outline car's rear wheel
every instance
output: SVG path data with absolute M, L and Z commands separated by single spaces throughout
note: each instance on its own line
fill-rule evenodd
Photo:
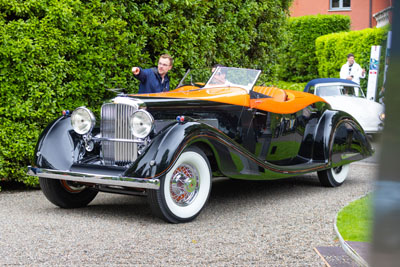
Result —
M 349 170 L 349 164 L 345 165 L 344 165 L 325 170 L 321 171 L 318 172 L 318 174 L 319 180 L 322 185 L 326 187 L 336 187 L 342 185 L 346 178 L 347 178 Z
M 39 178 L 39 182 L 43 193 L 50 202 L 62 208 L 77 208 L 87 206 L 97 195 L 98 191 L 92 190 L 86 186 L 63 180 L 50 179 L 46 178 Z
M 148 200 L 154 214 L 164 220 L 173 223 L 189 222 L 198 216 L 208 200 L 211 188 L 211 170 L 210 165 L 206 156 L 198 147 L 192 147 L 187 149 L 182 153 L 169 172 L 161 178 L 160 186 L 160 190 L 148 190 Z

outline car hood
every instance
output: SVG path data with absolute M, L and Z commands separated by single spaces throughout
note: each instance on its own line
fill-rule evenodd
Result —
M 352 110 L 360 112 L 363 112 L 370 111 L 374 113 L 379 113 L 384 111 L 383 106 L 383 105 L 373 101 L 363 98 L 348 96 L 326 96 L 328 97 L 323 97 L 334 109 L 347 110 Z
M 250 99 L 246 90 L 234 87 L 236 88 L 218 88 L 199 90 L 200 89 L 182 92 L 178 91 L 173 91 L 160 93 L 144 94 L 135 94 L 125 95 L 128 97 L 139 100 L 145 104 L 147 108 L 157 109 L 170 108 L 188 108 L 221 105 L 226 105 L 249 106 Z
M 378 131 L 380 126 L 382 122 L 379 117 L 381 113 L 384 113 L 384 106 L 376 102 L 362 98 L 347 96 L 332 96 L 323 98 L 331 105 L 332 109 L 341 110 L 346 112 L 353 116 L 361 125 L 366 132 L 374 132 Z
M 284 101 L 278 101 L 272 97 L 267 96 L 255 99 L 251 99 L 248 91 L 244 89 L 236 87 L 220 87 L 216 88 L 210 88 L 198 89 L 187 91 L 174 91 L 150 94 L 132 94 L 127 96 L 139 99 L 146 103 L 147 106 L 172 106 L 176 104 L 189 105 L 197 105 L 194 103 L 203 103 L 200 105 L 212 105 L 221 104 L 234 105 L 259 109 L 266 111 L 277 113 L 288 114 L 296 112 L 316 102 L 325 102 L 325 100 L 315 95 L 306 93 L 288 90 L 284 90 L 288 98 Z

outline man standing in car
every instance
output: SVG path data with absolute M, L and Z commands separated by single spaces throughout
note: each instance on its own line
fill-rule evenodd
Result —
M 347 63 L 342 66 L 340 72 L 340 78 L 350 80 L 358 84 L 360 83 L 360 78 L 365 78 L 365 69 L 362 69 L 359 64 L 355 63 L 354 55 L 351 53 L 347 55 Z
M 156 93 L 169 91 L 170 87 L 169 81 L 170 82 L 169 78 L 167 74 L 170 69 L 172 68 L 173 64 L 173 58 L 168 54 L 164 54 L 160 56 L 157 67 L 147 69 L 143 69 L 139 67 L 133 67 L 132 72 L 135 78 L 137 78 L 140 82 L 138 94 L 146 93 Z

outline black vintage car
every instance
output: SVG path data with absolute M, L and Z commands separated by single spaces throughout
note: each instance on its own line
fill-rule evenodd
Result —
M 349 164 L 372 155 L 372 149 L 360 125 L 347 113 L 334 110 L 321 98 L 311 94 L 255 85 L 261 71 L 248 69 L 222 67 L 213 72 L 207 82 L 194 84 L 188 72 L 176 90 L 155 94 L 121 94 L 102 105 L 100 123 L 96 123 L 94 114 L 87 107 L 78 107 L 71 114 L 67 113 L 51 123 L 40 136 L 35 153 L 35 166 L 29 166 L 28 174 L 39 177 L 41 189 L 49 201 L 62 208 L 75 208 L 88 205 L 95 197 L 98 191 L 146 196 L 155 215 L 169 222 L 175 223 L 191 221 L 199 214 L 206 203 L 210 193 L 213 177 L 222 175 L 234 179 L 263 180 L 279 179 L 316 171 L 322 185 L 330 187 L 340 186 L 345 180 L 349 170 Z

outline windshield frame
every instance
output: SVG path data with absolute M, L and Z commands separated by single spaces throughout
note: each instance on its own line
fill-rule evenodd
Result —
M 261 70 L 241 68 L 229 67 L 217 67 L 203 88 L 227 87 L 237 87 L 242 88 L 249 92 L 252 90 L 258 79 L 261 74 Z M 236 80 L 235 83 L 229 81 L 230 76 L 237 73 L 241 73 L 242 72 L 244 76 L 248 78 L 246 84 L 241 83 Z M 216 76 L 222 74 L 225 76 L 223 82 Z M 236 76 L 232 78 L 237 78 Z M 214 83 L 219 82 L 221 83 Z

